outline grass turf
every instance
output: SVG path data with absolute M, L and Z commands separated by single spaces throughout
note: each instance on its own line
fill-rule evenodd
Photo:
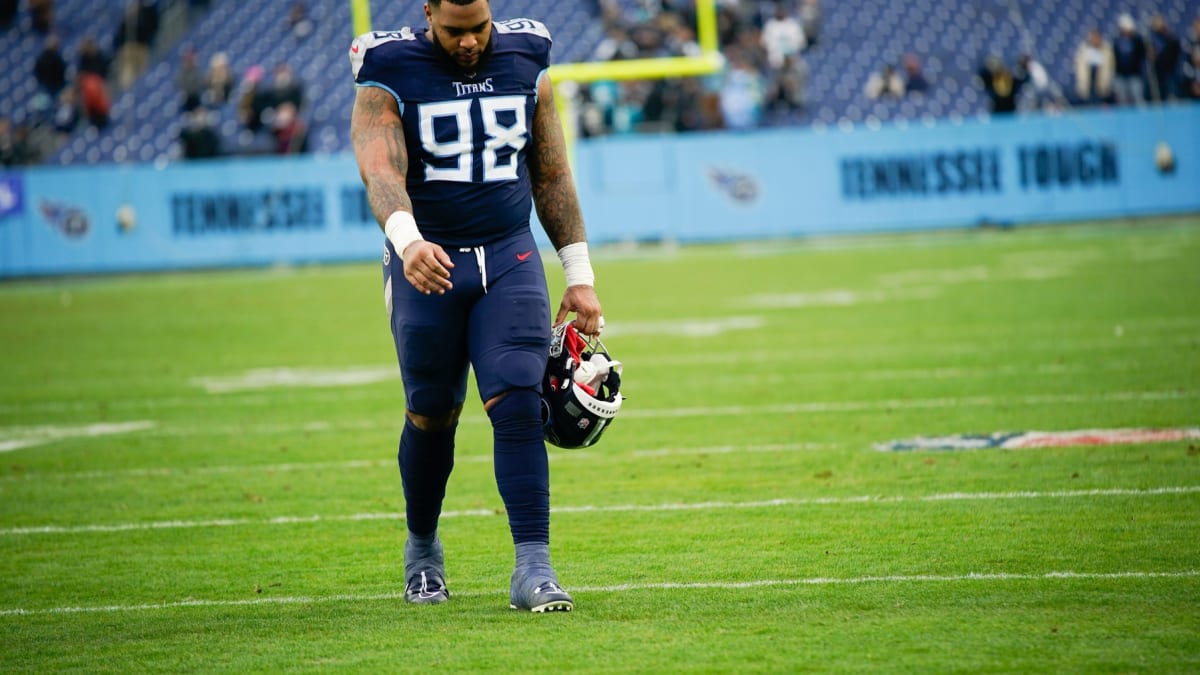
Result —
M 1200 666 L 1200 441 L 1020 450 L 880 452 L 875 445 L 894 439 L 1001 431 L 1200 426 L 1200 222 L 1177 219 L 606 252 L 595 261 L 609 327 L 605 342 L 626 365 L 627 406 L 599 447 L 581 452 L 552 451 L 554 559 L 578 606 L 570 615 L 530 616 L 506 609 L 512 547 L 490 470 L 490 431 L 477 400 L 468 400 L 442 524 L 453 601 L 440 607 L 408 607 L 399 599 L 403 504 L 394 459 L 403 403 L 375 265 L 11 282 L 0 286 L 0 509 L 1 670 L 348 670 L 813 671 L 1195 672 Z M 209 394 L 205 382 L 284 368 L 292 377 L 382 371 L 355 386 L 259 386 Z M 121 434 L 86 425 L 139 423 Z

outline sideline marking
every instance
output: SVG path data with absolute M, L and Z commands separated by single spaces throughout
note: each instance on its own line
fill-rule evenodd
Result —
M 970 573 L 958 575 L 887 575 L 852 577 L 815 577 L 791 579 L 770 579 L 746 581 L 688 582 L 666 582 L 596 586 L 571 586 L 572 593 L 609 593 L 635 591 L 674 590 L 731 590 L 772 587 L 824 586 L 875 584 L 984 582 L 991 581 L 1106 580 L 1180 579 L 1200 577 L 1200 570 L 1173 571 L 1078 572 L 1068 571 L 1023 574 L 1011 573 Z M 314 596 L 292 596 L 226 600 L 187 599 L 173 602 L 124 605 L 90 606 L 73 606 L 33 609 L 13 608 L 0 610 L 0 617 L 67 614 L 132 612 L 192 608 L 258 606 L 333 603 L 353 603 L 402 600 L 403 592 L 377 594 Z M 498 596 L 508 591 L 455 591 L 455 597 L 485 597 Z
M 581 514 L 631 512 L 651 512 L 767 508 L 820 505 L 885 504 L 908 502 L 931 502 L 1124 496 L 1140 497 L 1195 494 L 1200 493 L 1200 486 L 1173 486 L 1154 488 L 1100 488 L 1084 490 L 990 492 L 967 493 L 963 492 L 912 496 L 883 496 L 873 495 L 841 497 L 787 498 L 742 502 L 719 501 L 684 503 L 566 506 L 552 507 L 551 514 Z M 155 521 L 138 523 L 27 526 L 0 529 L 0 536 L 97 533 L 259 525 L 286 525 L 330 522 L 401 521 L 406 516 L 399 512 L 384 512 L 326 516 L 283 516 L 266 519 L 237 518 L 233 519 Z M 444 511 L 441 518 L 476 517 L 492 517 L 504 514 L 503 508 Z
M 149 429 L 155 426 L 155 422 L 144 420 L 120 423 L 101 423 L 79 426 L 44 425 L 40 426 L 0 428 L 0 453 L 46 444 L 65 439 L 94 437 L 135 432 Z
M 1179 428 L 1126 428 L 1061 431 L 995 432 L 988 434 L 960 434 L 938 437 L 919 437 L 876 444 L 873 448 L 885 452 L 974 450 L 993 449 L 1002 449 L 1006 450 L 1126 444 L 1133 445 L 1170 442 L 1200 438 L 1200 427 Z

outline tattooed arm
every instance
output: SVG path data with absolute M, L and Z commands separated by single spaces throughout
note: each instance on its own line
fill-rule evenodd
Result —
M 451 288 L 449 269 L 453 267 L 449 257 L 440 246 L 423 240 L 412 218 L 413 205 L 406 189 L 408 161 L 402 122 L 397 103 L 390 93 L 378 87 L 358 87 L 351 122 L 351 140 L 372 212 L 403 260 L 405 277 L 417 289 L 427 294 L 435 292 L 440 294 Z
M 528 157 L 533 196 L 538 216 L 555 248 L 560 249 L 569 244 L 587 241 L 583 220 L 567 156 L 565 140 L 553 96 L 553 87 L 548 76 L 543 76 L 538 85 L 538 99 L 533 122 L 533 145 Z
M 542 225 L 564 264 L 568 284 L 554 322 L 561 323 L 571 311 L 576 313 L 575 326 L 581 333 L 598 336 L 603 325 L 600 303 L 594 289 L 593 276 L 587 252 L 586 235 L 582 214 L 568 160 L 564 136 L 554 100 L 553 88 L 548 75 L 541 78 L 538 85 L 538 100 L 534 115 L 531 148 L 527 160 L 535 208 Z

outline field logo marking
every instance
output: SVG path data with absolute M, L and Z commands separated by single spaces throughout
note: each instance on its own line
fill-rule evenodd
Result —
M 143 431 L 155 427 L 155 421 L 134 421 L 119 423 L 101 423 L 71 427 L 52 425 L 0 428 L 0 452 L 8 452 L 24 448 L 47 444 L 64 439 L 94 437 Z
M 1200 427 L 1179 428 L 1127 428 L 1062 431 L 995 432 L 988 434 L 964 434 L 936 437 L 921 436 L 910 439 L 890 441 L 874 445 L 875 449 L 885 452 L 924 451 L 943 451 L 1001 449 L 1005 450 L 1123 444 L 1134 445 L 1200 439 Z

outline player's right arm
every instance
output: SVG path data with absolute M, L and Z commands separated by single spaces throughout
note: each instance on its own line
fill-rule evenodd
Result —
M 373 214 L 403 261 L 405 277 L 417 289 L 426 294 L 444 292 L 452 287 L 449 270 L 454 265 L 442 247 L 422 238 L 412 214 L 412 203 L 406 189 L 408 159 L 402 122 L 396 101 L 390 92 L 376 86 L 360 86 L 357 91 L 351 122 L 351 139 L 361 176 Z

